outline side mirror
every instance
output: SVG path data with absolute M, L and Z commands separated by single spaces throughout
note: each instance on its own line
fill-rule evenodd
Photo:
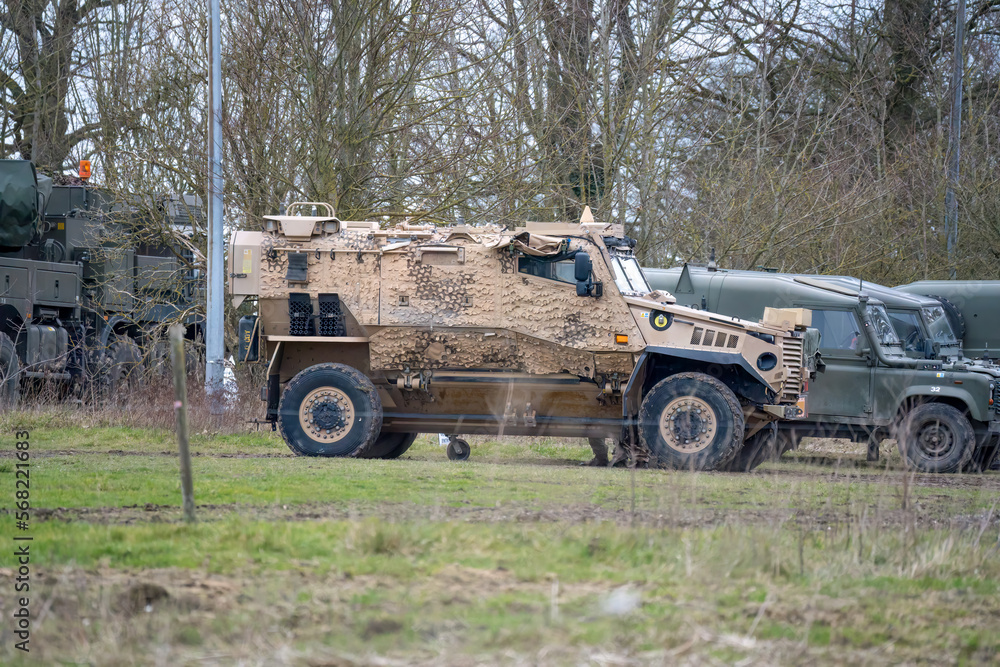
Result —
M 576 281 L 577 296 L 591 296 L 599 298 L 603 296 L 603 284 L 600 282 L 595 282 L 591 279 L 592 271 L 592 263 L 591 259 L 587 253 L 580 251 L 575 256 L 574 276 Z
M 575 254 L 575 279 L 578 284 L 582 282 L 587 282 L 590 280 L 592 269 L 592 262 L 588 254 L 582 251 Z

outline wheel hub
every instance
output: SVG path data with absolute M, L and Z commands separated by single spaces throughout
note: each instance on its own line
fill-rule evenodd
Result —
M 310 392 L 302 402 L 299 412 L 300 425 L 307 436 L 314 440 L 327 443 L 338 442 L 349 432 L 355 417 L 354 404 L 343 391 L 332 387 L 321 387 Z
M 934 422 L 924 426 L 919 432 L 917 437 L 920 448 L 927 456 L 938 457 L 945 455 L 952 447 L 954 443 L 954 437 L 951 431 L 946 426 L 939 422 Z
M 697 452 L 707 448 L 716 435 L 717 425 L 713 409 L 703 400 L 693 396 L 678 397 L 666 405 L 661 415 L 659 426 L 661 436 L 670 447 L 685 453 Z
M 312 409 L 313 421 L 318 428 L 325 430 L 337 430 L 343 427 L 345 423 L 343 416 L 344 411 L 335 401 L 323 400 L 313 404 Z

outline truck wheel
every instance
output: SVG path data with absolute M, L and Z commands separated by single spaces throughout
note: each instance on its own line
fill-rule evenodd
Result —
M 920 472 L 937 473 L 957 473 L 972 457 L 975 447 L 975 434 L 972 426 L 962 412 L 950 405 L 939 403 L 925 403 L 915 407 L 904 417 L 897 436 L 897 446 L 908 466 Z
M 382 433 L 371 448 L 364 456 L 364 458 L 379 459 L 396 459 L 408 450 L 417 437 L 417 433 Z
M 732 460 L 727 464 L 725 469 L 730 472 L 751 472 L 765 462 L 778 460 L 784 452 L 792 448 L 789 440 L 785 434 L 780 433 L 776 435 L 771 429 L 766 426 L 744 442 Z
M 382 405 L 376 389 L 367 377 L 355 369 L 344 364 L 324 363 L 303 370 L 290 381 L 281 396 L 278 411 L 278 423 L 283 438 L 293 452 L 306 456 L 335 456 L 364 457 L 377 441 L 382 421 Z
M 724 466 L 732 459 L 742 442 L 745 424 L 742 410 L 737 398 L 731 389 L 717 379 L 703 373 L 679 373 L 657 383 L 642 401 L 639 416 L 639 432 L 642 442 L 660 465 L 678 469 L 701 470 L 713 470 Z
M 6 334 L 0 332 L 0 406 L 11 407 L 17 404 L 20 394 L 19 360 L 17 356 L 15 346 Z
M 104 369 L 102 376 L 102 387 L 107 397 L 112 397 L 120 390 L 129 386 L 136 380 L 141 359 L 140 351 L 136 343 L 130 337 L 114 334 L 105 354 Z

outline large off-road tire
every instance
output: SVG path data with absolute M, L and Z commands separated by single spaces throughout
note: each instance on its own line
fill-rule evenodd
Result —
M 785 433 L 775 433 L 770 427 L 765 427 L 746 440 L 737 452 L 735 456 L 726 466 L 726 470 L 730 472 L 751 472 L 765 462 L 776 461 L 787 451 L 794 448 L 791 438 Z
M 16 405 L 20 396 L 20 366 L 15 347 L 10 338 L 5 333 L 0 333 L 0 407 L 10 408 Z
M 904 416 L 897 432 L 897 445 L 904 460 L 909 467 L 920 472 L 937 473 L 952 473 L 960 471 L 970 460 L 974 452 L 976 439 L 972 425 L 961 411 L 950 405 L 939 403 L 924 403 L 913 408 Z
M 141 370 L 141 354 L 138 346 L 134 340 L 126 336 L 114 334 L 110 340 L 103 359 L 100 381 L 100 389 L 105 398 L 111 398 L 137 384 Z
M 343 364 L 325 363 L 310 367 L 300 372 L 289 382 L 281 396 L 278 409 L 278 423 L 283 439 L 294 453 L 307 456 L 365 457 L 378 440 L 382 422 L 382 407 L 380 398 L 372 382 L 358 370 Z
M 381 433 L 376 441 L 370 449 L 365 453 L 364 458 L 381 459 L 393 459 L 397 458 L 407 451 L 416 439 L 418 433 Z
M 657 383 L 642 400 L 639 416 L 639 433 L 642 443 L 649 451 L 657 464 L 677 469 L 694 470 L 713 470 L 725 467 L 732 459 L 742 443 L 745 424 L 740 402 L 730 388 L 720 381 L 704 373 L 679 373 Z

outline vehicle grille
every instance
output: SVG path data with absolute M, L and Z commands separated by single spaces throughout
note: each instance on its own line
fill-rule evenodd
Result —
M 729 334 L 699 327 L 695 327 L 692 334 L 691 343 L 693 345 L 713 346 L 718 348 L 725 347 L 731 349 L 737 348 L 739 343 L 739 336 L 735 334 Z
M 803 338 L 786 335 L 781 338 L 783 366 L 786 372 L 786 378 L 781 391 L 781 403 L 796 403 L 802 390 L 803 382 Z

